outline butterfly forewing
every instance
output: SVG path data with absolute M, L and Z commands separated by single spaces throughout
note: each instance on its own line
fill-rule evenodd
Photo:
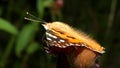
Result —
M 63 48 L 65 48 L 69 46 L 82 46 L 79 44 L 71 43 L 67 41 L 67 39 L 60 38 L 60 37 L 55 35 L 54 32 L 53 32 L 49 30 L 47 30 L 46 33 L 46 41 L 48 45 L 49 46 L 53 47 L 52 46 Z

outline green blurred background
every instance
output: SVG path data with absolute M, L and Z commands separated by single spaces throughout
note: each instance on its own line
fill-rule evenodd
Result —
M 60 21 L 64 22 L 74 27 L 85 32 L 97 40 L 100 44 L 106 48 L 106 53 L 102 55 L 99 59 L 101 67 L 102 68 L 120 68 L 120 18 L 120 8 L 119 6 L 120 0 L 0 0 L 0 68 L 55 68 L 56 66 L 56 62 L 57 58 L 54 56 L 49 55 L 45 53 L 44 48 L 41 41 L 44 31 L 43 27 L 40 24 L 33 22 L 25 20 L 24 17 L 31 17 L 25 14 L 28 12 L 36 16 L 40 19 L 47 21 L 45 22 Z

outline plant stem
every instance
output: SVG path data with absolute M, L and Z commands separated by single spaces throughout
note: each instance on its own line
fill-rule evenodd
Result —
M 112 0 L 110 11 L 110 12 L 108 20 L 107 31 L 106 33 L 107 37 L 110 32 L 110 30 L 114 21 L 115 14 L 117 2 L 117 0 Z

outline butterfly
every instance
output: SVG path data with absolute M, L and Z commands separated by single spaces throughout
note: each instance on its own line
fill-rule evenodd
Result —
M 44 27 L 46 31 L 45 34 L 46 42 L 48 47 L 48 51 L 50 47 L 51 48 L 54 50 L 54 48 L 63 49 L 70 47 L 73 47 L 74 49 L 75 46 L 80 47 L 85 47 L 93 51 L 97 52 L 101 54 L 105 52 L 104 49 L 105 48 L 99 45 L 101 44 L 99 44 L 94 40 L 92 39 L 84 33 L 80 31 L 78 31 L 74 29 L 68 25 L 64 23 L 60 22 L 51 22 L 53 23 L 48 23 L 42 24 Z
M 43 35 L 43 41 L 47 44 L 43 47 L 45 47 L 45 51 L 48 53 L 53 54 L 59 57 L 58 58 L 57 68 L 70 68 L 68 67 L 75 68 L 89 68 L 94 67 L 99 68 L 99 66 L 98 62 L 95 62 L 98 60 L 96 60 L 98 56 L 104 53 L 105 53 L 105 48 L 100 45 L 100 44 L 90 37 L 83 32 L 73 28 L 70 26 L 62 22 L 59 22 L 55 21 L 57 22 L 52 22 L 46 23 L 48 22 L 43 22 L 42 24 L 46 31 L 45 30 L 45 35 Z M 38 22 L 41 22 L 41 20 L 36 20 L 28 18 L 25 18 L 25 19 Z M 29 15 L 35 18 L 37 18 L 30 14 Z

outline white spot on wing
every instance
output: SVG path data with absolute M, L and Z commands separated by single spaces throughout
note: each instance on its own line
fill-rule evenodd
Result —
M 60 42 L 64 42 L 66 41 L 61 39 Z
M 46 39 L 50 41 L 52 41 L 52 39 L 47 37 Z
M 63 47 L 59 45 L 58 47 L 62 48 Z
M 62 46 L 62 48 L 66 48 L 66 46 Z
M 51 53 L 47 50 L 45 50 L 46 53 Z
M 80 46 L 80 44 L 75 44 L 75 46 Z
M 42 24 L 46 31 L 47 29 L 48 31 L 48 27 L 44 24 Z
M 54 41 L 53 39 L 53 43 L 56 43 L 55 39 Z
M 61 44 L 57 44 L 58 48 L 60 45 Z
M 57 45 L 53 45 L 57 47 L 59 46 Z
M 61 43 L 59 40 L 58 43 Z
M 71 46 L 75 45 L 73 43 L 69 43 L 70 47 Z
M 83 46 L 87 46 L 84 44 L 80 45 Z
M 101 53 L 102 54 L 106 52 L 104 51 L 103 51 L 99 53 Z
M 53 41 L 53 43 L 56 43 L 56 41 Z
M 66 43 L 65 45 L 67 46 L 71 46 L 70 45 Z
M 57 37 L 53 35 L 52 37 L 56 39 Z
M 56 39 L 57 37 L 47 32 L 46 31 L 46 35 L 50 36 L 51 37 Z

